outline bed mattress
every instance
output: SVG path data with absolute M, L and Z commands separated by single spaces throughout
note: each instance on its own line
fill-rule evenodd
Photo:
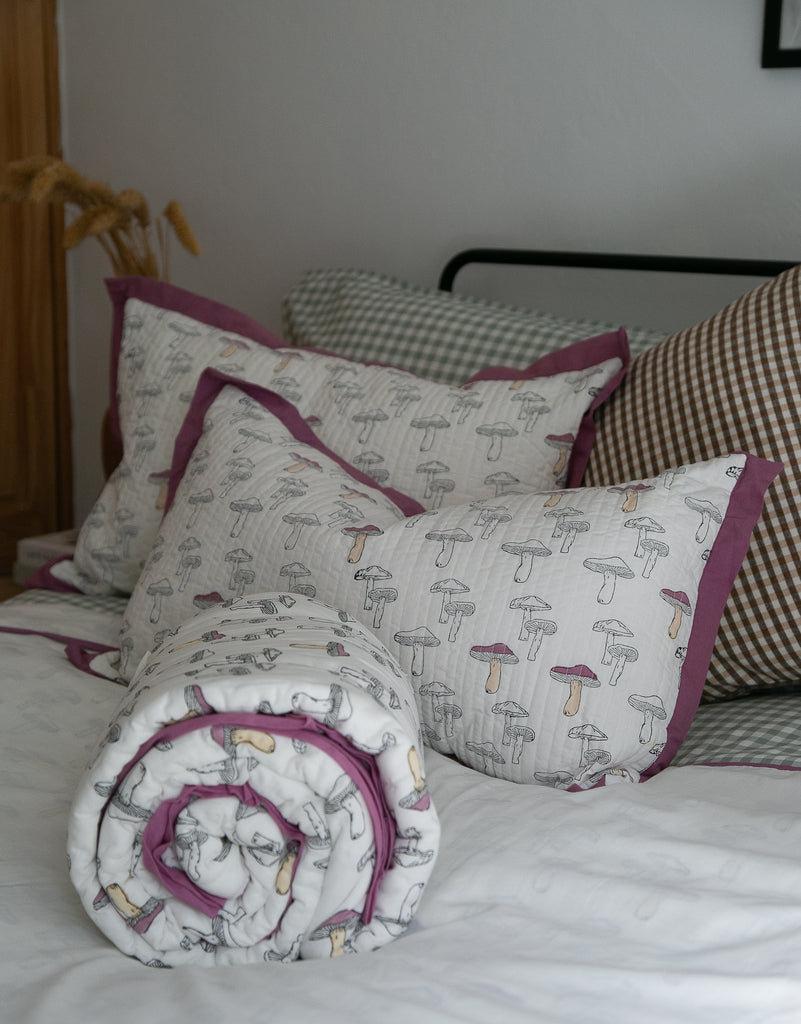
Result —
M 180 1019 L 263 1021 L 266 1015 L 330 1021 L 521 1021 L 549 1024 L 671 1022 L 790 1024 L 801 1019 L 801 773 L 768 767 L 680 764 L 639 785 L 621 784 L 579 793 L 511 783 L 479 774 L 433 751 L 425 751 L 426 778 L 441 820 L 442 838 L 435 870 L 408 932 L 378 951 L 328 960 L 210 968 L 153 969 L 123 955 L 94 927 L 69 882 L 65 843 L 69 808 L 85 762 L 124 693 L 113 681 L 81 671 L 66 659 L 62 642 L 27 633 L 6 632 L 2 639 L 0 698 L 2 825 L 0 832 L 0 984 L 6 1021 L 74 1024 L 111 1019 L 119 1024 L 164 1019 L 179 1010 Z M 113 646 L 126 601 L 32 591 L 0 606 L 0 627 L 33 630 Z

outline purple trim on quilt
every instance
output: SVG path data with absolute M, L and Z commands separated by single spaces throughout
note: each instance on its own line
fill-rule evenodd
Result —
M 237 334 L 263 347 L 272 348 L 286 347 L 282 340 L 247 315 L 216 301 L 199 296 L 163 281 L 145 277 L 126 276 L 106 279 L 105 284 L 113 306 L 110 371 L 110 423 L 115 439 L 121 444 L 117 389 L 119 358 L 124 321 L 125 305 L 128 299 L 135 298 L 158 307 L 186 315 L 212 327 Z
M 207 892 L 190 879 L 181 869 L 163 863 L 162 856 L 175 840 L 175 822 L 182 811 L 197 799 L 210 799 L 229 796 L 252 808 L 262 807 L 271 817 L 284 837 L 298 844 L 298 857 L 293 866 L 291 880 L 293 880 L 306 839 L 302 832 L 286 820 L 274 804 L 257 793 L 249 783 L 241 785 L 226 784 L 185 786 L 179 796 L 161 803 L 146 826 L 143 836 L 143 856 L 145 866 L 171 894 L 187 905 L 213 918 L 224 908 L 227 899 Z
M 687 655 L 682 666 L 678 700 L 668 728 L 665 747 L 654 762 L 642 775 L 643 779 L 651 777 L 669 765 L 686 736 L 699 704 L 721 618 L 732 586 L 750 545 L 752 532 L 762 512 L 765 492 L 770 484 L 783 469 L 783 464 L 747 455 L 746 464 L 731 493 L 726 515 L 710 552 L 700 583 L 693 622 L 687 646 Z
M 175 442 L 167 497 L 164 510 L 165 516 L 170 509 L 192 453 L 202 432 L 204 419 L 209 408 L 224 386 L 231 385 L 246 394 L 279 419 L 298 441 L 312 447 L 335 462 L 353 478 L 363 485 L 381 492 L 407 516 L 418 514 L 424 511 L 424 507 L 412 498 L 390 487 L 381 487 L 372 479 L 323 444 L 293 405 L 276 393 L 257 384 L 228 376 L 215 369 L 207 368 L 200 377 L 191 403 Z
M 36 570 L 25 579 L 23 585 L 24 589 L 43 589 L 63 593 L 82 593 L 78 588 L 54 575 L 50 571 L 53 566 L 64 561 L 71 560 L 71 555 L 59 555 Z
M 0 632 L 22 635 L 34 635 L 43 637 L 64 645 L 66 657 L 78 669 L 99 678 L 108 679 L 109 677 L 92 669 L 91 660 L 101 654 L 119 650 L 117 647 L 96 642 L 41 630 L 6 626 L 0 626 Z
M 620 385 L 628 369 L 631 358 L 626 330 L 621 327 L 616 331 L 588 338 L 547 354 L 523 370 L 500 366 L 487 367 L 471 377 L 469 383 L 487 380 L 524 380 L 536 377 L 546 377 L 565 372 L 584 369 L 613 358 L 619 358 L 622 362 L 621 368 L 606 384 L 596 396 L 581 420 L 571 452 L 566 488 L 579 487 L 585 471 L 596 434 L 594 412 Z
M 354 781 L 362 796 L 373 827 L 376 856 L 374 869 L 361 917 L 366 924 L 372 919 L 380 881 L 391 866 L 395 835 L 395 820 L 386 798 L 375 758 L 360 751 L 338 733 L 307 716 L 293 715 L 278 716 L 243 712 L 220 712 L 183 720 L 164 727 L 152 735 L 122 769 L 117 776 L 118 786 L 135 764 L 156 744 L 174 739 L 202 728 L 215 729 L 219 727 L 246 728 L 299 739 L 315 746 L 326 754 Z M 149 838 L 144 846 L 145 866 L 156 874 L 149 862 L 155 844 Z M 209 899 L 216 901 L 217 897 L 206 894 Z M 260 802 L 267 804 L 260 796 Z

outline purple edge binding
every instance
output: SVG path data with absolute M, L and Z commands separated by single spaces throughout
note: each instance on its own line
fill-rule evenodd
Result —
M 678 700 L 668 728 L 665 747 L 653 763 L 642 775 L 643 779 L 650 778 L 669 765 L 686 736 L 700 701 L 718 629 L 729 594 L 749 547 L 753 530 L 761 514 L 767 488 L 783 469 L 783 464 L 746 454 L 746 464 L 731 493 L 727 513 L 713 545 L 700 582 L 695 614 L 687 647 L 687 655 L 682 666 Z
M 354 747 L 341 735 L 307 716 L 293 715 L 280 716 L 233 712 L 212 713 L 174 723 L 159 730 L 144 743 L 117 775 L 117 786 L 134 766 L 156 743 L 176 738 L 198 729 L 218 726 L 243 727 L 299 738 L 316 746 L 334 760 L 355 782 L 365 802 L 374 830 L 376 853 L 375 866 L 362 913 L 365 924 L 371 920 L 381 878 L 391 866 L 395 832 L 395 821 L 387 802 L 375 759 Z M 171 892 L 175 883 L 166 867 L 156 860 L 155 849 L 164 838 L 155 827 L 148 836 L 147 827 L 143 839 L 144 864 Z M 190 889 L 193 884 L 187 879 L 174 894 L 187 902 L 209 916 L 209 909 L 219 911 L 219 898 L 198 889 L 193 894 Z
M 215 369 L 207 368 L 200 377 L 191 404 L 175 442 L 164 514 L 171 508 L 178 487 L 195 446 L 202 432 L 204 418 L 209 408 L 224 386 L 230 385 L 245 393 L 278 418 L 299 442 L 309 445 L 335 462 L 357 481 L 371 489 L 380 491 L 408 517 L 425 511 L 423 506 L 410 497 L 392 488 L 381 487 L 376 482 L 343 459 L 320 441 L 295 407 L 276 393 L 259 385 L 228 376 Z

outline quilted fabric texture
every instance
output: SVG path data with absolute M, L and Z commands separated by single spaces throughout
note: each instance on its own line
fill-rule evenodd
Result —
M 341 460 L 307 442 L 315 440 L 292 407 L 271 393 L 208 375 L 201 384 L 177 446 L 167 516 L 126 611 L 120 646 L 130 666 L 196 609 L 228 597 L 281 588 L 319 598 L 365 620 L 413 679 L 421 708 L 424 741 L 478 769 L 515 781 L 590 787 L 607 778 L 637 780 L 668 764 L 697 706 L 719 617 L 761 507 L 763 490 L 779 467 L 739 454 L 617 487 L 519 495 L 426 512 L 404 519 L 383 494 L 353 482 Z M 239 435 L 236 419 L 246 386 L 248 399 L 263 404 L 266 441 L 250 478 L 202 509 L 191 500 L 201 487 L 225 480 Z M 308 459 L 300 487 L 286 469 L 300 455 Z M 343 655 L 337 644 L 327 645 L 334 661 Z M 192 475 L 202 466 L 203 483 Z
M 302 346 L 330 348 L 355 360 L 389 362 L 435 381 L 459 384 L 490 363 L 522 368 L 546 354 L 590 336 L 615 331 L 618 325 L 595 320 L 562 318 L 549 313 L 514 307 L 473 297 L 420 287 L 388 276 L 362 270 L 337 268 L 310 270 L 286 297 L 282 307 L 284 336 L 289 343 Z M 626 326 L 633 354 L 665 338 L 664 332 Z
M 670 465 L 712 457 L 737 448 L 784 463 L 785 469 L 767 492 L 764 514 L 755 529 L 753 541 L 724 613 L 703 698 L 716 701 L 760 689 L 801 683 L 801 649 L 798 626 L 801 615 L 801 439 L 798 410 L 801 405 L 801 268 L 794 268 L 736 300 L 713 317 L 675 335 L 634 360 L 624 385 L 599 415 L 598 432 L 584 482 L 594 487 L 623 478 L 657 474 Z
M 174 441 L 201 373 L 207 367 L 267 386 L 295 404 L 323 441 L 376 479 L 433 507 L 496 494 L 514 487 L 534 489 L 579 482 L 595 432 L 592 413 L 619 384 L 629 360 L 625 331 L 584 340 L 540 360 L 524 371 L 488 368 L 458 391 L 387 366 L 368 366 L 326 353 L 277 347 L 279 340 L 241 314 L 162 283 L 133 278 L 108 283 L 115 304 L 114 365 L 118 425 L 125 455 L 80 531 L 74 561 L 79 589 L 130 592 L 159 527 Z M 256 417 L 243 411 L 239 417 L 238 472 L 244 480 L 263 437 Z

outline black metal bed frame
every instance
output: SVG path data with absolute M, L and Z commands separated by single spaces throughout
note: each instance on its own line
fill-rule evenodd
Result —
M 451 258 L 442 270 L 438 285 L 441 290 L 453 291 L 454 280 L 461 269 L 470 264 L 500 264 L 522 266 L 547 266 L 598 269 L 626 270 L 749 276 L 771 278 L 794 266 L 795 262 L 755 259 L 718 258 L 602 253 L 579 253 L 567 251 L 494 248 L 471 248 L 458 253 Z

